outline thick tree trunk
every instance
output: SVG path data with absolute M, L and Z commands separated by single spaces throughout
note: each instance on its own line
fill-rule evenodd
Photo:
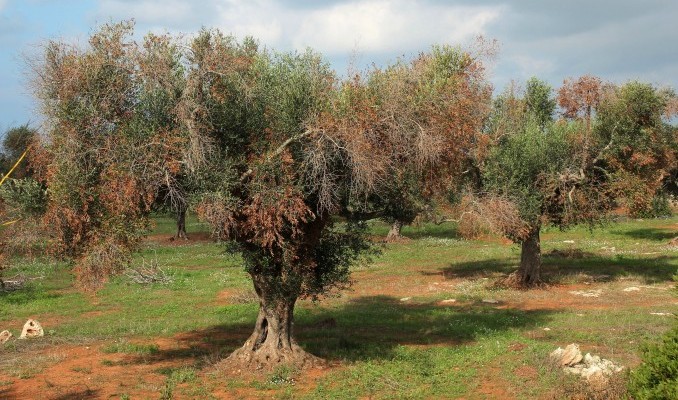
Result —
M 533 287 L 542 283 L 540 274 L 541 272 L 541 259 L 540 236 L 540 228 L 536 227 L 530 232 L 528 236 L 521 244 L 521 259 L 519 269 L 504 280 L 505 285 L 517 287 Z
M 541 259 L 540 236 L 540 232 L 539 228 L 535 228 L 530 234 L 526 240 L 522 243 L 520 267 L 518 271 L 522 284 L 526 286 L 532 286 L 541 282 L 540 271 L 541 273 Z
M 186 227 L 186 216 L 187 208 L 184 204 L 178 207 L 176 215 L 177 231 L 175 238 L 178 239 L 183 239 L 187 240 Z
M 403 224 L 400 220 L 395 220 L 392 225 L 388 233 L 386 240 L 389 241 L 393 241 L 398 240 L 402 238 L 401 232 Z
M 255 288 L 260 300 L 260 307 L 254 330 L 243 346 L 232 353 L 225 361 L 227 365 L 233 368 L 251 370 L 269 370 L 284 364 L 302 368 L 322 364 L 322 360 L 306 352 L 297 344 L 292 335 L 293 325 L 293 315 L 296 298 L 282 298 L 278 297 L 274 300 L 269 300 L 270 294 L 266 293 L 265 289 L 255 283 Z

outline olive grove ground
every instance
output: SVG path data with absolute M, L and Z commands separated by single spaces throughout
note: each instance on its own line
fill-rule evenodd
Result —
M 581 386 L 548 365 L 547 354 L 557 347 L 576 342 L 582 349 L 628 367 L 638 365 L 641 346 L 674 325 L 678 307 L 672 277 L 678 269 L 678 249 L 668 243 L 678 232 L 678 219 L 631 220 L 591 230 L 581 227 L 566 232 L 550 229 L 543 231 L 544 275 L 550 287 L 527 291 L 492 288 L 491 283 L 513 271 L 519 260 L 519 247 L 495 236 L 476 240 L 460 240 L 453 224 L 405 227 L 403 240 L 385 245 L 370 267 L 354 269 L 352 290 L 341 292 L 317 304 L 303 300 L 296 309 L 295 335 L 303 349 L 327 360 L 327 366 L 303 372 L 282 368 L 260 377 L 223 369 L 218 362 L 247 339 L 257 312 L 257 300 L 240 259 L 224 254 L 223 247 L 210 241 L 205 226 L 188 219 L 189 241 L 170 241 L 174 226 L 172 220 L 158 217 L 156 229 L 135 259 L 134 266 L 153 260 L 172 274 L 172 284 L 141 286 L 122 276 L 114 279 L 95 295 L 84 294 L 73 287 L 73 276 L 64 265 L 35 260 L 21 260 L 5 277 L 21 273 L 37 278 L 22 290 L 0 294 L 0 327 L 17 334 L 26 318 L 35 318 L 43 324 L 47 336 L 38 340 L 9 342 L 0 349 L 0 397 L 65 399 L 86 398 L 425 398 L 562 398 Z M 388 225 L 375 222 L 370 229 L 375 236 L 385 236 Z

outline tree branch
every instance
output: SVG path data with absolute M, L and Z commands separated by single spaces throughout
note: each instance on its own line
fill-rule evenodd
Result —
M 299 134 L 293 136 L 284 141 L 281 145 L 272 152 L 266 155 L 265 162 L 270 162 L 274 158 L 278 156 L 283 153 L 285 149 L 293 143 L 300 140 L 305 137 L 313 133 L 311 130 L 307 130 Z M 240 182 L 244 181 L 250 176 L 254 173 L 254 169 L 250 168 L 242 174 L 240 178 Z

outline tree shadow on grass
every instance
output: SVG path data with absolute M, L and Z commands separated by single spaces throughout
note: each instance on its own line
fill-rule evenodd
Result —
M 295 337 L 300 345 L 309 352 L 330 361 L 388 360 L 394 358 L 396 349 L 400 346 L 457 346 L 514 329 L 529 329 L 546 324 L 552 311 L 548 310 L 532 310 L 498 309 L 490 305 L 482 304 L 446 307 L 433 303 L 406 304 L 395 298 L 387 296 L 360 297 L 347 303 L 342 308 L 319 311 L 301 307 L 295 315 Z M 182 362 L 192 358 L 195 368 L 201 368 L 213 364 L 242 345 L 251 333 L 257 315 L 254 311 L 250 324 L 226 324 L 189 332 L 180 336 L 181 345 L 174 349 L 162 349 L 150 356 L 128 356 L 126 363 L 159 363 L 170 360 Z
M 493 306 L 482 304 L 446 307 L 433 303 L 420 303 L 414 304 L 404 303 L 397 298 L 386 296 L 371 296 L 358 298 L 349 302 L 343 308 L 318 316 L 314 319 L 301 318 L 296 327 L 297 337 L 299 341 L 306 350 L 328 360 L 356 361 L 392 359 L 398 346 L 457 346 L 477 340 L 483 337 L 498 335 L 514 329 L 531 329 L 546 324 L 552 311 L 544 310 L 535 310 L 527 311 L 512 309 L 498 309 Z M 317 330 L 313 321 L 320 321 L 329 317 L 336 321 L 336 326 Z
M 24 305 L 37 300 L 54 300 L 64 295 L 53 291 L 48 292 L 43 289 L 39 289 L 29 283 L 23 287 L 10 291 L 0 291 L 0 304 L 4 303 L 10 305 L 17 306 Z
M 465 262 L 453 263 L 449 267 L 443 268 L 438 271 L 421 271 L 422 275 L 430 276 L 439 275 L 446 279 L 456 279 L 460 278 L 469 279 L 476 279 L 483 278 L 498 274 L 503 274 L 507 275 L 514 271 L 517 267 L 517 263 L 507 259 L 485 259 Z
M 614 231 L 611 233 L 622 236 L 627 236 L 636 239 L 656 241 L 668 241 L 678 236 L 678 232 L 676 230 L 653 228 L 643 228 L 639 229 L 627 230 Z
M 592 277 L 599 281 L 612 281 L 622 277 L 631 276 L 637 276 L 643 279 L 645 283 L 654 283 L 671 281 L 678 268 L 676 264 L 678 257 L 665 255 L 651 258 L 633 258 L 622 255 L 615 255 L 607 257 L 587 253 L 574 257 L 563 256 L 560 252 L 543 253 L 542 260 L 542 278 L 546 281 L 552 283 L 558 283 L 570 277 L 584 274 Z M 475 261 L 455 263 L 437 272 L 421 272 L 427 275 L 441 275 L 447 279 L 463 278 L 470 279 L 476 279 L 499 274 L 507 275 L 515 271 L 518 266 L 518 260 L 513 261 L 502 259 L 488 259 Z

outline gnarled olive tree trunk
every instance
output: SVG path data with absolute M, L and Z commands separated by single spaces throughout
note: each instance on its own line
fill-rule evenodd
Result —
M 178 239 L 187 239 L 186 228 L 186 217 L 187 209 L 186 205 L 179 205 L 176 212 L 176 216 L 177 232 L 175 238 Z
M 229 362 L 247 369 L 270 369 L 278 365 L 287 364 L 303 367 L 321 363 L 322 360 L 303 350 L 296 342 L 293 337 L 294 313 L 294 307 L 297 300 L 297 295 L 281 295 L 278 291 L 266 284 L 264 277 L 252 275 L 255 290 L 259 298 L 259 311 L 254 330 L 243 346 L 232 353 L 228 358 Z
M 270 265 L 266 268 L 260 265 L 250 270 L 254 288 L 259 300 L 259 311 L 254 330 L 243 346 L 232 353 L 225 362 L 231 365 L 250 370 L 271 369 L 282 364 L 294 365 L 301 368 L 324 364 L 323 360 L 303 350 L 293 338 L 294 316 L 294 308 L 297 300 L 303 293 L 303 274 L 314 273 L 310 270 L 287 269 L 282 265 Z M 327 212 L 309 221 L 300 229 L 303 231 L 301 243 L 297 250 L 297 263 L 306 264 L 318 246 L 324 228 L 330 220 Z M 252 246 L 250 250 L 257 251 L 258 247 Z
M 540 227 L 533 227 L 526 238 L 521 243 L 521 259 L 519 269 L 504 280 L 505 285 L 518 287 L 531 287 L 541 284 L 541 259 L 540 236 Z
M 402 238 L 402 236 L 401 231 L 403 226 L 403 222 L 399 220 L 395 220 L 392 224 L 387 236 L 386 240 L 388 241 L 392 241 L 397 240 Z
M 528 236 L 521 244 L 521 257 L 520 266 L 517 272 L 519 283 L 524 286 L 532 286 L 541 283 L 541 259 L 540 236 L 540 229 L 538 226 L 531 230 Z

